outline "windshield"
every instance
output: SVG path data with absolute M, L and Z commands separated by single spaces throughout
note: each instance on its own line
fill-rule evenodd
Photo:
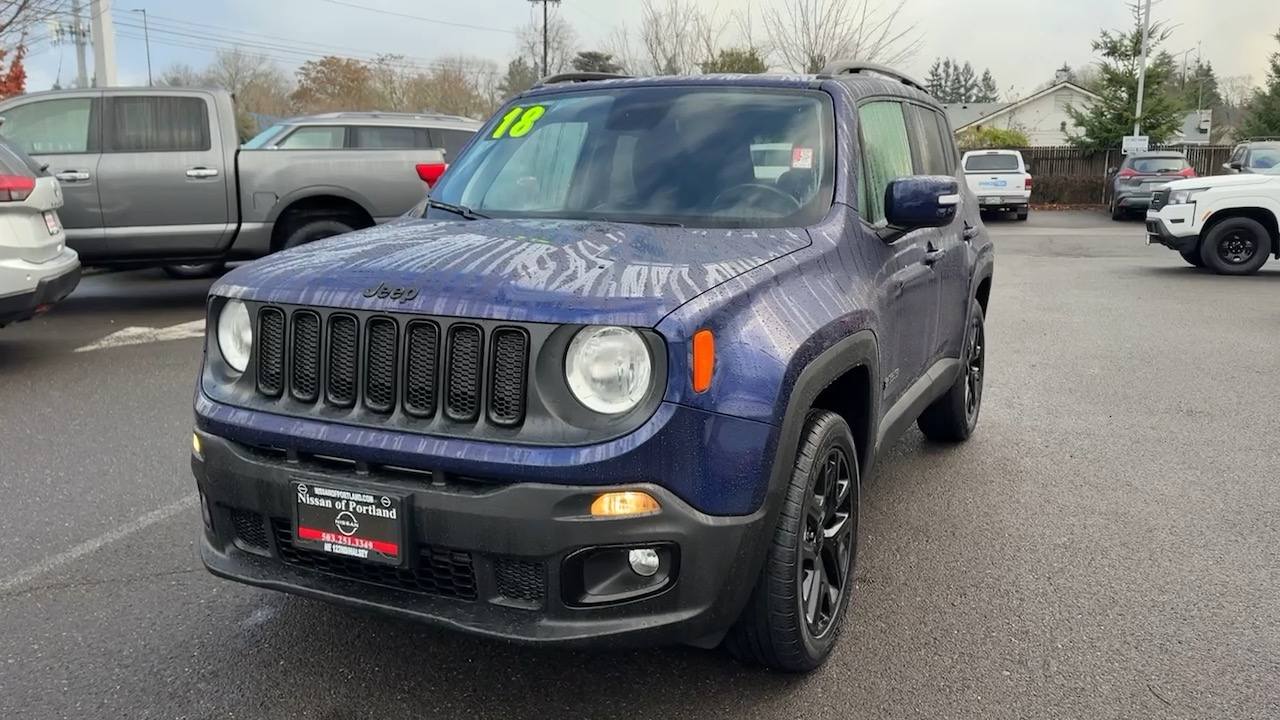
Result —
M 983 154 L 969 157 L 966 161 L 964 168 L 966 172 L 1019 171 L 1019 161 L 1018 156 L 1011 154 Z
M 1280 148 L 1263 146 L 1253 148 L 1250 155 L 1249 166 L 1252 169 L 1261 170 L 1272 169 L 1280 163 Z
M 260 149 L 265 146 L 267 142 L 281 133 L 287 126 L 283 124 L 276 124 L 263 131 L 246 142 L 242 146 L 243 149 Z
M 819 221 L 831 206 L 834 165 L 832 112 L 828 95 L 813 91 L 662 87 L 568 92 L 501 109 L 430 193 L 434 200 L 468 208 L 484 216 L 589 219 L 705 227 L 781 227 L 806 225 Z

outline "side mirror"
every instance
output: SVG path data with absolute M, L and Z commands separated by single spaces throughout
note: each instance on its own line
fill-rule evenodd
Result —
M 955 218 L 960 197 L 958 183 L 954 178 L 945 176 L 910 176 L 898 178 L 890 182 L 885 194 L 885 212 L 889 226 L 901 232 L 907 232 L 919 229 L 941 227 L 950 224 Z
M 1227 169 L 1237 170 L 1238 171 L 1243 169 L 1243 163 L 1239 161 L 1231 161 L 1226 164 Z
M 1113 166 L 1108 169 L 1107 174 L 1110 175 L 1114 175 L 1119 172 L 1118 171 L 1118 167 Z

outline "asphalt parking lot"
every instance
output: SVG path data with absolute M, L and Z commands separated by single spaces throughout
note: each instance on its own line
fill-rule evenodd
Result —
M 216 580 L 200 566 L 194 544 L 200 522 L 187 460 L 204 281 L 176 282 L 150 272 L 89 276 L 69 300 L 42 319 L 0 330 L 0 519 L 6 532 L 0 556 L 0 717 L 9 718 L 643 718 L 1149 718 L 1275 718 L 1280 716 L 1280 481 L 1275 461 L 1280 414 L 1280 261 L 1251 278 L 1224 278 L 1187 266 L 1175 252 L 1144 246 L 1141 223 L 1113 223 L 1102 214 L 1034 212 L 1029 222 L 991 222 L 999 251 L 988 328 L 988 382 L 979 430 L 968 445 L 944 449 L 925 444 L 915 430 L 882 459 L 866 489 L 857 592 L 845 636 L 828 666 L 808 678 L 784 678 L 742 668 L 721 654 L 681 648 L 602 654 L 535 651 L 466 638 Z

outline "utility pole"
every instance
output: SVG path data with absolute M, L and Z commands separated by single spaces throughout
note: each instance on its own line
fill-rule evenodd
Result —
M 96 87 L 110 87 L 117 86 L 114 30 L 111 15 L 111 0 L 90 0 L 90 8 L 93 40 Z
M 149 39 L 149 29 L 146 9 L 134 9 L 133 12 L 141 12 L 144 23 L 144 40 L 146 51 L 148 79 L 148 87 L 153 86 L 152 75 L 151 57 Z
M 549 5 L 553 3 L 558 5 L 561 0 L 529 0 L 533 3 L 541 3 L 543 7 L 542 46 L 542 76 L 550 75 L 549 68 Z
M 1145 0 L 1145 7 L 1142 24 L 1142 44 L 1137 93 L 1137 102 L 1133 135 L 1140 135 L 1145 84 L 1145 80 L 1150 29 L 1151 0 Z
M 81 0 L 72 0 L 71 7 L 73 26 L 72 30 L 77 60 L 77 80 L 76 87 L 82 89 L 88 87 L 88 77 L 86 57 L 86 44 L 83 30 Z

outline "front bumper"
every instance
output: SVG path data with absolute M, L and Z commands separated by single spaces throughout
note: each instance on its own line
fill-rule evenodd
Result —
M 64 248 L 62 255 L 51 261 L 37 264 L 16 261 L 0 264 L 0 288 L 33 283 L 30 289 L 0 296 L 0 327 L 15 322 L 27 320 L 48 309 L 65 298 L 77 287 L 81 277 L 81 267 L 76 251 Z
M 1148 245 L 1157 244 L 1179 252 L 1193 252 L 1198 245 L 1199 237 L 1193 228 L 1195 204 L 1166 205 L 1158 211 L 1148 211 L 1145 223 Z
M 206 569 L 218 576 L 256 586 L 387 613 L 482 636 L 527 643 L 588 646 L 685 643 L 707 646 L 716 643 L 736 618 L 751 591 L 769 535 L 765 510 L 740 518 L 703 515 L 658 485 L 595 486 L 589 487 L 535 483 L 478 483 L 443 473 L 418 474 L 332 469 L 317 457 L 291 453 L 284 457 L 197 430 L 201 451 L 192 457 L 192 467 L 208 517 L 199 546 Z M 409 566 L 397 569 L 302 549 L 294 544 L 292 479 L 326 483 L 356 490 L 404 494 L 407 520 L 405 542 Z M 665 580 L 618 601 L 584 606 L 583 550 L 634 546 L 661 548 L 665 555 Z M 591 518 L 589 505 L 600 493 L 618 489 L 643 490 L 662 503 L 658 514 L 614 519 Z M 619 579 L 631 571 L 624 565 L 617 568 Z M 629 575 L 624 582 L 645 582 Z

